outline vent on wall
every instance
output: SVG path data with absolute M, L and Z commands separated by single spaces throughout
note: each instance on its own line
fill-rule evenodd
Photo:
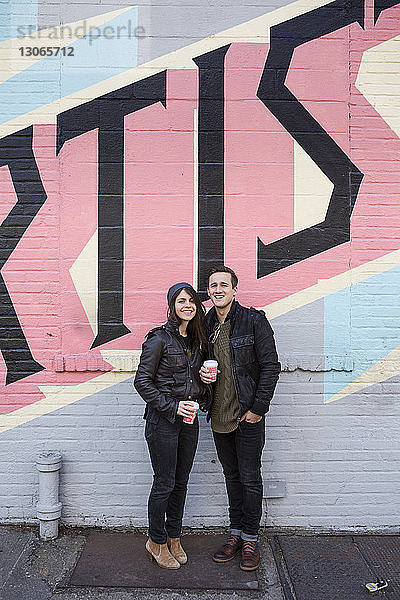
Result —
M 286 480 L 270 479 L 264 479 L 263 484 L 263 498 L 279 498 L 286 497 Z

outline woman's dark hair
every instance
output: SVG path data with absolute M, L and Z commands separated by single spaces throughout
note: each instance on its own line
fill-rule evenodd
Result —
M 231 276 L 232 286 L 233 288 L 237 288 L 238 284 L 238 278 L 235 272 L 231 268 L 222 264 L 220 265 L 216 265 L 211 268 L 208 273 L 208 281 L 209 283 L 209 278 L 215 273 L 226 272 L 224 273 L 229 273 Z
M 175 300 L 182 291 L 186 291 L 194 301 L 196 308 L 196 314 L 193 319 L 190 320 L 187 327 L 187 332 L 193 342 L 198 345 L 204 348 L 207 344 L 206 330 L 204 316 L 206 311 L 197 293 L 188 288 L 180 288 L 172 297 L 168 306 L 168 319 L 172 319 L 180 325 L 181 320 L 177 315 L 175 309 Z

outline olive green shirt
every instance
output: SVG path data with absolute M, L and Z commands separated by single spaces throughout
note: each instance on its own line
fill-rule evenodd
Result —
M 240 415 L 240 406 L 238 400 L 233 377 L 229 347 L 230 321 L 228 320 L 221 325 L 219 333 L 214 343 L 214 354 L 215 358 L 218 362 L 218 368 L 220 372 L 217 376 L 215 387 L 214 399 L 211 410 L 211 424 L 212 430 L 218 433 L 229 433 L 233 431 L 237 428 Z

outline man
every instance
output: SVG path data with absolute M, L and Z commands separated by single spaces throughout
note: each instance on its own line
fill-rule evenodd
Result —
M 212 429 L 218 457 L 224 472 L 229 504 L 230 534 L 226 542 L 213 556 L 214 562 L 228 562 L 241 551 L 240 569 L 253 570 L 258 568 L 260 559 L 258 544 L 258 533 L 262 511 L 263 490 L 261 472 L 261 456 L 265 441 L 265 418 L 279 375 L 280 369 L 272 329 L 263 312 L 241 306 L 235 299 L 239 279 L 231 268 L 221 265 L 210 269 L 208 284 L 208 293 L 214 305 L 206 316 L 210 356 L 218 361 L 219 374 L 213 388 L 213 401 L 208 415 Z M 211 379 L 203 367 L 199 373 L 204 383 L 210 383 Z

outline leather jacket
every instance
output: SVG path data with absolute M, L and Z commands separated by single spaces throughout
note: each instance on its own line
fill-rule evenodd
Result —
M 139 364 L 134 382 L 134 387 L 146 403 L 144 418 L 157 423 L 161 415 L 173 423 L 176 418 L 179 401 L 191 399 L 198 402 L 203 410 L 207 410 L 210 403 L 210 397 L 206 386 L 201 382 L 199 374 L 206 350 L 200 348 L 194 344 L 190 355 L 179 339 L 178 325 L 174 320 L 170 320 L 160 327 L 153 328 L 147 335 L 142 347 L 142 351 Z
M 242 307 L 235 299 L 226 318 L 230 320 L 230 354 L 233 378 L 242 415 L 248 410 L 262 416 L 267 412 L 278 380 L 281 366 L 278 360 L 275 344 L 273 331 L 264 313 L 253 308 Z M 209 355 L 213 359 L 213 344 L 211 340 L 219 323 L 214 306 L 206 315 L 206 324 L 209 337 Z

